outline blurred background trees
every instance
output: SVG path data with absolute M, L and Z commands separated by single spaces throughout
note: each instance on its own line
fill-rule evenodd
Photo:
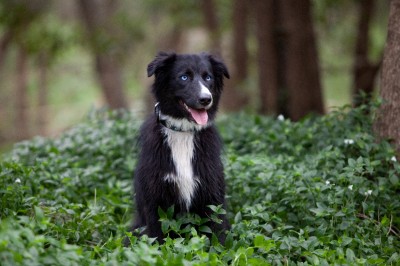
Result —
M 123 41 L 118 34 L 121 28 L 116 22 L 117 18 L 117 14 L 118 2 L 113 0 L 80 0 L 78 4 L 80 9 L 83 23 L 86 29 L 85 36 L 89 44 L 91 53 L 94 60 L 94 67 L 107 104 L 111 109 L 128 108 L 128 106 L 124 91 L 121 63 L 124 56 Z
M 356 105 L 361 104 L 359 94 L 373 96 L 380 67 L 386 38 L 390 0 L 248 0 L 175 0 L 171 1 L 149 0 L 85 0 L 63 1 L 27 0 L 2 0 L 0 6 L 0 146 L 39 134 L 52 135 L 78 121 L 92 108 L 107 106 L 114 109 L 127 108 L 134 110 L 140 116 L 153 107 L 149 100 L 148 87 L 151 81 L 146 76 L 146 67 L 158 50 L 174 50 L 178 52 L 210 51 L 223 57 L 229 66 L 233 78 L 226 83 L 222 109 L 226 111 L 246 110 L 271 115 L 281 114 L 293 120 L 298 120 L 311 113 L 322 114 L 329 111 L 332 107 L 352 103 Z

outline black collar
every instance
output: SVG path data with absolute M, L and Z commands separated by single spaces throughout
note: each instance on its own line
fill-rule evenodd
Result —
M 181 132 L 192 132 L 195 130 L 184 130 L 180 127 L 177 127 L 168 122 L 166 119 L 162 119 L 161 114 L 160 108 L 159 106 L 159 102 L 157 102 L 154 107 L 154 111 L 157 118 L 158 123 L 159 123 L 163 126 L 174 131 Z

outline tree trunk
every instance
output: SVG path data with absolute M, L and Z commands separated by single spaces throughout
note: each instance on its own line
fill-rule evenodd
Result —
M 400 0 L 392 0 L 390 6 L 389 22 L 387 39 L 382 66 L 381 81 L 380 96 L 384 101 L 378 112 L 377 118 L 374 124 L 374 128 L 377 135 L 381 138 L 390 140 L 394 145 L 399 156 L 400 154 L 400 60 L 399 62 L 400 54 Z
M 115 109 L 128 107 L 124 93 L 121 69 L 117 56 L 113 52 L 110 44 L 103 44 L 109 42 L 113 42 L 112 37 L 115 30 L 112 19 L 115 11 L 117 1 L 109 0 L 79 0 L 80 6 L 83 19 L 86 25 L 88 36 L 95 59 L 95 68 L 100 83 L 102 87 L 105 98 L 110 108 Z
M 233 0 L 233 14 L 232 18 L 233 28 L 233 39 L 232 43 L 233 47 L 233 58 L 232 79 L 226 82 L 226 85 L 229 89 L 229 93 L 226 93 L 222 99 L 223 108 L 229 111 L 235 111 L 240 110 L 240 108 L 247 104 L 248 100 L 244 88 L 248 73 L 248 52 L 246 42 L 247 42 L 248 28 L 248 1 L 237 0 Z
M 15 136 L 16 140 L 21 140 L 25 139 L 29 137 L 28 111 L 28 98 L 27 94 L 28 78 L 27 60 L 28 60 L 26 52 L 23 47 L 19 47 L 16 62 L 16 70 L 17 74 L 16 76 L 15 101 L 15 111 L 16 115 L 15 126 Z
M 217 14 L 217 9 L 214 0 L 202 0 L 201 2 L 201 6 L 205 25 L 208 31 L 209 35 L 210 42 L 209 45 L 213 54 L 220 55 L 221 51 L 221 40 L 220 35 L 219 24 Z
M 282 5 L 281 0 L 273 0 L 274 26 L 275 24 L 274 33 L 274 43 L 276 54 L 277 88 L 277 113 L 284 115 L 285 117 L 289 117 L 288 104 L 288 93 L 286 75 L 286 69 L 287 65 L 286 61 L 287 45 L 287 33 L 285 29 L 283 21 L 284 21 L 282 9 Z
M 319 73 L 319 64 L 317 52 L 315 36 L 313 26 L 310 0 L 281 0 L 284 26 L 287 33 L 286 68 L 286 79 L 288 88 L 289 104 L 289 115 L 292 120 L 297 121 L 309 113 L 324 114 L 322 91 Z
M 257 32 L 258 52 L 257 56 L 258 62 L 258 82 L 260 97 L 260 113 L 265 114 L 276 114 L 278 111 L 278 62 L 275 36 L 276 26 L 277 28 L 275 17 L 274 0 L 255 0 L 253 6 L 255 10 Z
M 95 59 L 96 61 L 96 68 L 98 77 L 102 86 L 105 97 L 108 104 L 111 109 L 127 108 L 128 107 L 125 96 L 123 91 L 121 70 L 120 66 L 112 55 L 106 54 L 98 54 Z
M 39 134 L 46 135 L 47 131 L 46 128 L 48 120 L 47 102 L 48 96 L 48 69 L 49 67 L 47 54 L 43 52 L 39 54 L 39 59 L 38 66 L 39 70 L 38 85 L 39 85 L 38 92 L 38 108 L 37 117 L 36 121 Z
M 353 102 L 354 106 L 358 106 L 369 101 L 372 95 L 374 87 L 374 81 L 380 67 L 380 62 L 374 64 L 368 59 L 369 45 L 369 34 L 370 22 L 372 17 L 375 4 L 375 0 L 362 0 L 364 1 L 359 1 L 360 17 L 359 16 L 357 39 L 355 49 L 355 60 L 353 70 L 353 75 L 354 79 L 353 83 Z M 366 99 L 361 98 L 362 92 L 365 93 Z
M 12 39 L 12 32 L 11 30 L 7 30 L 3 35 L 0 40 L 0 81 L 3 79 L 2 72 L 6 59 L 7 53 L 8 48 Z M 0 104 L 0 116 L 7 108 L 7 104 Z M 4 128 L 6 128 L 5 125 Z M 1 138 L 0 141 L 1 143 Z
M 233 81 L 235 84 L 239 84 L 245 81 L 247 77 L 248 73 L 248 56 L 249 58 L 247 47 L 248 23 L 248 2 L 239 0 L 234 0 L 233 11 L 233 62 L 234 67 L 233 72 L 234 74 Z
M 172 29 L 165 38 L 162 38 L 158 39 L 158 50 L 169 51 L 175 51 L 179 53 L 182 49 L 182 42 L 183 32 L 182 27 L 175 23 L 175 24 Z
M 3 35 L 0 41 L 0 74 L 1 72 L 5 61 L 7 49 L 8 48 L 13 36 L 12 30 L 7 30 Z

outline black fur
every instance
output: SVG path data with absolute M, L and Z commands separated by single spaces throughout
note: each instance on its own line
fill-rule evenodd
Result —
M 207 111 L 210 123 L 200 129 L 193 129 L 194 138 L 194 155 L 191 163 L 194 175 L 199 178 L 200 182 L 195 191 L 188 211 L 180 198 L 179 189 L 175 183 L 165 181 L 165 176 L 176 171 L 170 148 L 166 140 L 165 127 L 160 123 L 157 114 L 152 114 L 142 126 L 139 139 L 139 143 L 141 151 L 134 175 L 135 200 L 137 212 L 132 231 L 141 227 L 146 227 L 143 233 L 151 237 L 157 237 L 160 242 L 164 241 L 158 214 L 159 207 L 165 210 L 174 205 L 175 215 L 187 211 L 197 214 L 201 217 L 209 217 L 212 212 L 206 205 L 225 205 L 225 188 L 223 166 L 220 158 L 222 145 L 217 131 L 212 122 L 215 118 L 222 89 L 224 76 L 229 78 L 229 74 L 223 62 L 211 55 L 205 53 L 184 55 L 172 53 L 166 53 L 160 52 L 148 66 L 147 71 L 149 77 L 155 74 L 155 81 L 152 87 L 152 91 L 158 103 L 158 107 L 161 113 L 177 119 L 187 119 L 192 125 L 196 123 L 182 104 L 183 102 L 192 108 L 202 108 L 199 102 L 198 84 L 199 80 L 208 87 L 213 99 L 213 104 Z M 221 216 L 222 224 L 210 222 L 209 226 L 218 236 L 222 243 L 224 240 L 224 231 L 230 227 L 225 216 Z M 190 79 L 187 83 L 179 79 L 183 74 L 188 75 Z M 211 76 L 211 80 L 205 80 L 207 75 Z

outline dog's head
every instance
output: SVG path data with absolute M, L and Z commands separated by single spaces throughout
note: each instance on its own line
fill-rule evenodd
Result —
M 160 52 L 152 62 L 148 66 L 147 71 L 149 77 L 155 74 L 155 81 L 153 85 L 153 92 L 163 115 L 167 116 L 173 119 L 184 120 L 189 122 L 194 125 L 205 126 L 214 119 L 223 86 L 223 80 L 224 76 L 229 78 L 229 74 L 226 65 L 221 61 L 212 55 L 206 53 L 196 54 L 180 54 Z

